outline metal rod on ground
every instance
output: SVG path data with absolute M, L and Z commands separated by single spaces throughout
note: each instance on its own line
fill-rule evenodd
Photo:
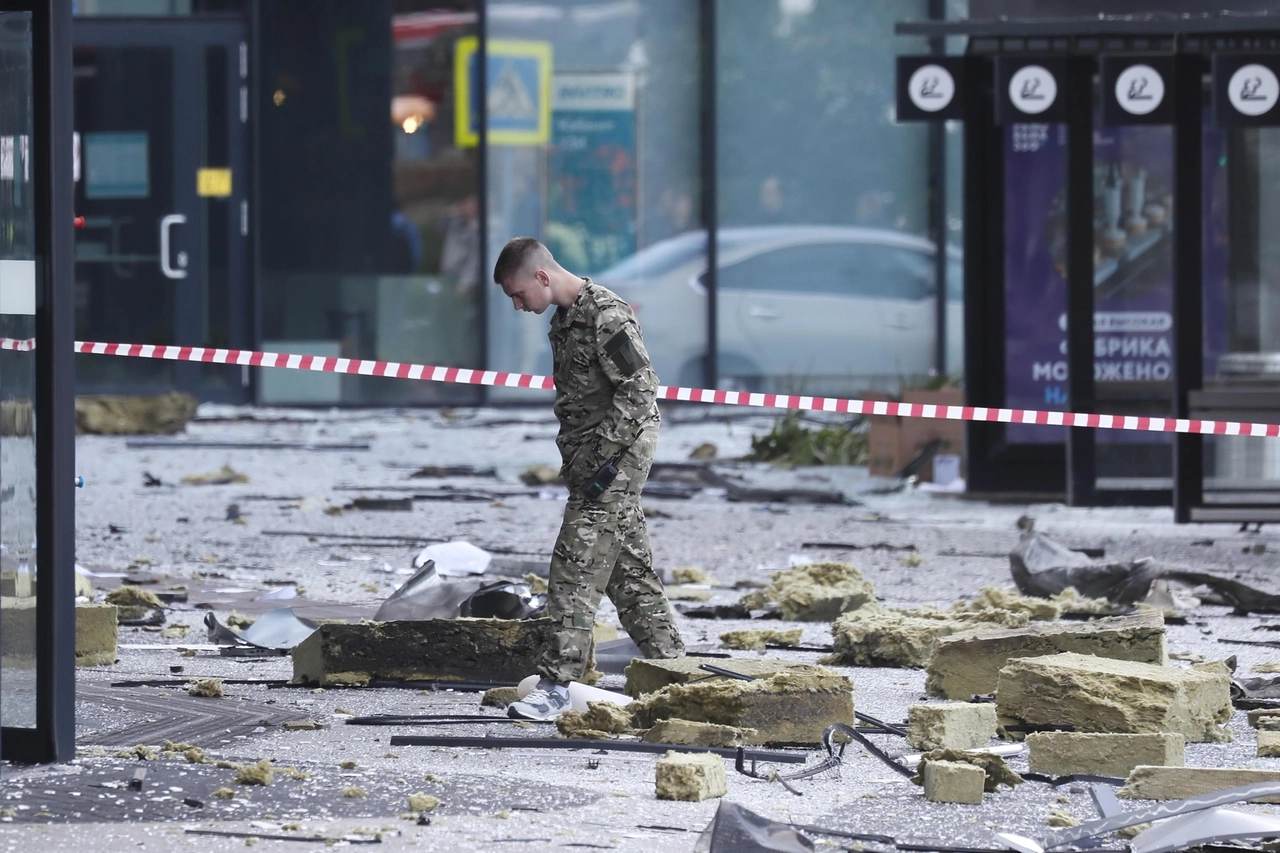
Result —
M 569 750 L 584 749 L 596 749 L 650 753 L 664 753 L 668 751 L 698 753 L 709 752 L 728 758 L 734 758 L 740 755 L 749 761 L 800 764 L 806 761 L 805 755 L 768 750 L 727 748 L 610 740 L 553 738 L 427 736 L 391 736 L 390 746 L 418 746 L 535 749 Z

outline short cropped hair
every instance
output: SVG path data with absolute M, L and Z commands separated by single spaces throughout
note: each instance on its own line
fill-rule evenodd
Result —
M 544 255 L 549 259 L 551 254 L 540 241 L 531 237 L 517 237 L 508 241 L 501 251 L 496 261 L 493 274 L 494 282 L 500 286 L 522 271 L 530 264 Z

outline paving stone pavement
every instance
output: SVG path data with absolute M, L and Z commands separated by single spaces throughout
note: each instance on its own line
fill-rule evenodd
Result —
M 246 840 L 185 833 L 187 829 L 326 836 L 352 846 L 381 832 L 381 849 L 448 850 L 528 849 L 691 850 L 717 804 L 656 801 L 653 755 L 389 746 L 393 734 L 545 736 L 547 728 L 521 729 L 479 705 L 479 693 L 386 688 L 313 690 L 283 686 L 292 674 L 287 657 L 226 658 L 206 649 L 185 657 L 179 647 L 205 642 L 202 610 L 176 602 L 166 617 L 192 629 L 185 639 L 170 639 L 140 627 L 121 628 L 119 662 L 78 671 L 80 756 L 69 764 L 35 768 L 0 766 L 0 850 L 243 850 Z M 308 600 L 371 610 L 409 575 L 414 554 L 429 540 L 464 539 L 495 552 L 495 570 L 545 567 L 563 509 L 561 490 L 521 484 L 519 474 L 532 464 L 558 465 L 550 407 L 445 411 L 277 412 L 206 408 L 181 439 L 193 442 L 369 445 L 367 449 L 131 447 L 125 438 L 80 437 L 76 469 L 88 483 L 77 496 L 77 560 L 94 571 L 156 574 L 194 589 L 260 591 L 295 582 Z M 1241 534 L 1234 525 L 1175 526 L 1168 509 L 1073 510 L 1058 506 L 993 505 L 914 491 L 882 493 L 887 484 L 856 468 L 778 469 L 725 463 L 718 468 L 755 486 L 843 490 L 846 505 L 731 503 L 712 490 L 686 500 L 645 496 L 657 567 L 699 566 L 713 577 L 712 604 L 736 602 L 735 581 L 764 581 L 796 554 L 857 564 L 887 605 L 949 604 L 987 585 L 1010 585 L 1007 556 L 1023 514 L 1072 547 L 1103 547 L 1109 558 L 1151 557 L 1232 576 L 1269 589 L 1279 588 L 1280 543 L 1270 530 Z M 1055 808 L 1087 821 L 1094 813 L 1083 785 L 1052 789 L 1034 782 L 987 796 L 979 806 L 929 804 L 918 788 L 853 746 L 842 769 L 795 784 L 804 796 L 729 771 L 729 799 L 776 820 L 907 839 L 988 846 L 993 828 L 1038 836 Z M 658 462 L 684 462 L 694 447 L 712 441 L 723 459 L 739 457 L 773 416 L 690 407 L 668 410 L 659 440 Z M 1269 638 L 1273 618 L 1231 616 L 1225 607 L 1202 607 L 1168 633 L 1171 651 L 1217 660 L 1235 654 L 1243 673 L 1280 652 L 1218 641 Z M 180 760 L 139 761 L 114 757 L 119 748 L 168 732 L 198 740 L 209 759 L 296 767 L 307 779 L 278 778 L 270 787 L 232 786 L 234 771 Z M 854 680 L 857 709 L 895 723 L 924 695 L 923 671 L 839 668 Z M 1233 743 L 1188 745 L 1188 765 L 1280 768 L 1280 759 L 1257 759 L 1254 734 L 1239 711 L 1230 723 Z M 494 721 L 406 727 L 350 726 L 344 721 L 363 714 L 482 714 Z M 690 646 L 714 648 L 721 632 L 759 624 L 678 618 Z M 337 510 L 358 497 L 414 497 L 410 511 Z M 226 677 L 226 699 L 198 700 L 185 695 L 186 678 Z M 443 801 L 425 826 L 403 818 L 410 794 L 422 792 Z M 247 484 L 187 485 L 182 477 L 220 470 L 224 464 L 248 476 Z M 494 476 L 409 477 L 427 465 L 494 467 Z M 770 628 L 802 627 L 806 645 L 832 642 L 826 623 L 767 623 Z M 922 562 L 907 566 L 903 553 L 873 545 L 914 545 Z M 280 725 L 287 719 L 312 719 L 325 727 L 295 731 Z M 263 613 L 265 603 L 241 603 L 214 610 Z M 142 792 L 127 788 L 137 767 L 148 770 Z M 769 651 L 769 655 L 813 663 L 812 653 Z M 876 736 L 885 750 L 908 751 L 901 740 Z M 117 681 L 172 681 L 160 686 L 112 687 Z M 224 785 L 238 790 L 233 800 L 211 798 Z M 850 547 L 803 548 L 811 542 L 844 543 Z M 618 624 L 608 603 L 600 620 Z M 202 703 L 232 711 L 202 712 Z M 343 797 L 354 786 L 368 796 Z

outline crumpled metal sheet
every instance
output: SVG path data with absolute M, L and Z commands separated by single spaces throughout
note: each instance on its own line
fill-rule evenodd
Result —
M 1208 586 L 1226 604 L 1235 608 L 1236 614 L 1261 613 L 1280 613 L 1280 595 L 1274 595 L 1229 578 L 1160 564 L 1148 558 L 1119 563 L 1096 563 L 1086 556 L 1070 549 L 1043 533 L 1032 530 L 1025 533 L 1010 554 L 1011 574 L 1017 588 L 1025 595 L 1051 597 L 1070 587 L 1085 597 L 1104 598 L 1116 604 L 1131 605 L 1146 599 L 1156 582 L 1163 579 L 1195 586 Z
M 698 839 L 694 849 L 695 853 L 756 853 L 760 851 L 776 851 L 780 853 L 811 853 L 815 848 L 812 841 L 787 824 L 776 822 L 748 810 L 736 804 L 722 800 L 711 822 Z
M 1280 817 L 1270 815 L 1235 811 L 1227 809 L 1213 809 L 1206 812 L 1198 812 L 1164 821 L 1134 837 L 1130 843 L 1131 853 L 1171 853 L 1207 844 L 1237 840 L 1280 836 Z
M 427 559 L 414 575 L 382 603 L 374 617 L 374 621 L 418 621 L 432 619 L 453 619 L 459 615 L 461 604 L 486 583 L 481 576 L 444 579 L 436 572 L 434 562 Z
M 290 650 L 307 638 L 318 628 L 318 624 L 298 617 L 292 608 L 285 607 L 270 611 L 257 618 L 251 626 L 243 631 L 237 631 L 224 624 L 211 612 L 206 613 L 204 619 L 210 641 L 219 644 L 242 645 L 247 644 L 258 648 L 282 651 Z
M 522 581 L 497 581 L 483 586 L 460 604 L 458 616 L 478 618 L 523 619 L 533 618 L 544 613 L 546 609 L 546 595 L 533 593 L 529 584 Z
M 1167 802 L 1090 821 L 1077 826 L 1048 833 L 1041 841 L 1012 833 L 994 833 L 994 842 L 1019 853 L 1042 853 L 1132 826 L 1207 810 L 1265 797 L 1280 796 L 1280 782 L 1262 782 L 1236 787 L 1178 801 Z

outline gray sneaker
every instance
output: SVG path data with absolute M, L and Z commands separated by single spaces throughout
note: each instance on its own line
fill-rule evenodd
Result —
M 542 678 L 526 697 L 508 706 L 507 713 L 510 718 L 540 721 L 556 720 L 570 706 L 567 687 L 559 685 L 548 679 Z

